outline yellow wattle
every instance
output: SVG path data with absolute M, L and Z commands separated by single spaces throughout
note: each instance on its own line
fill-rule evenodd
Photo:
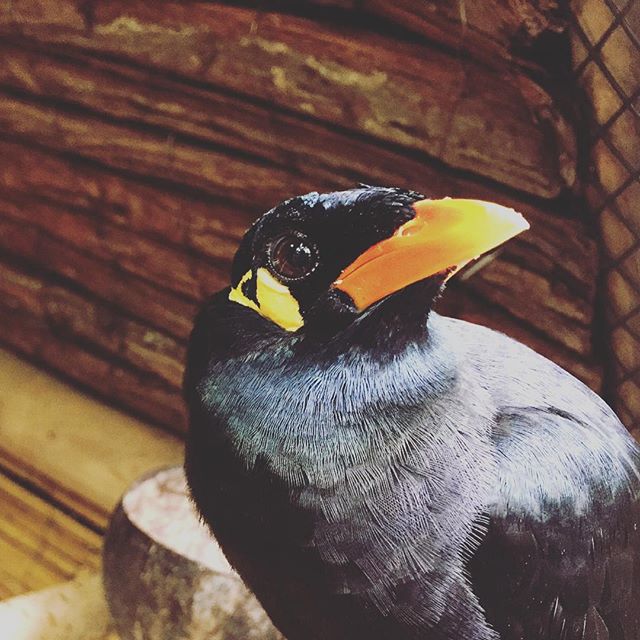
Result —
M 256 272 L 257 285 L 256 296 L 259 304 L 248 298 L 242 291 L 243 284 L 252 277 L 252 270 L 246 272 L 236 287 L 232 288 L 229 295 L 229 300 L 243 305 L 251 309 L 288 331 L 294 331 L 303 326 L 304 322 L 300 313 L 299 304 L 286 285 L 280 283 L 266 268 L 262 267 Z

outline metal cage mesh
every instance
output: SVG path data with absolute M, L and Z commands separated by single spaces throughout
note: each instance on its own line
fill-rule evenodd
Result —
M 570 24 L 575 75 L 591 101 L 593 120 L 589 143 L 592 170 L 586 190 L 590 205 L 599 222 L 602 238 L 603 300 L 605 305 L 610 359 L 606 384 L 607 395 L 624 423 L 633 431 L 640 429 L 640 0 L 584 0 L 571 2 Z

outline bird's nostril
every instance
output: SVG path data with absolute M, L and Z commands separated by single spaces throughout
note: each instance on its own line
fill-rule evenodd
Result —
M 414 218 L 403 225 L 398 229 L 395 235 L 398 237 L 408 237 L 420 233 L 424 227 L 425 221 L 418 218 Z

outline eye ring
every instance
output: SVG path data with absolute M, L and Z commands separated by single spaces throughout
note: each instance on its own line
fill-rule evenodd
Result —
M 298 231 L 288 231 L 270 240 L 267 247 L 267 255 L 268 265 L 273 274 L 284 281 L 291 282 L 302 280 L 312 274 L 317 268 L 319 264 L 319 254 L 317 246 L 303 233 Z

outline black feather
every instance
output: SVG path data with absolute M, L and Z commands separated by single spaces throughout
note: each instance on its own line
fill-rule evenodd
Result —
M 191 418 L 185 467 L 194 500 L 231 561 L 289 640 L 640 640 L 640 450 L 611 411 L 597 396 L 559 367 L 503 335 L 475 325 L 438 316 L 429 308 L 443 287 L 443 273 L 390 296 L 360 315 L 340 300 L 323 299 L 325 282 L 302 283 L 310 327 L 287 333 L 246 307 L 227 301 L 228 289 L 211 298 L 198 316 L 189 346 L 185 391 Z M 290 200 L 252 227 L 238 255 L 235 278 L 243 274 L 271 223 L 318 226 L 328 220 L 334 235 L 342 215 L 349 233 L 358 235 L 353 216 L 369 228 L 358 237 L 365 244 L 386 236 L 406 218 L 406 207 L 417 194 L 376 188 Z M 337 254 L 347 261 L 363 247 L 348 250 L 346 242 Z M 344 267 L 344 263 L 326 264 L 326 279 Z M 324 320 L 331 330 L 318 330 Z

